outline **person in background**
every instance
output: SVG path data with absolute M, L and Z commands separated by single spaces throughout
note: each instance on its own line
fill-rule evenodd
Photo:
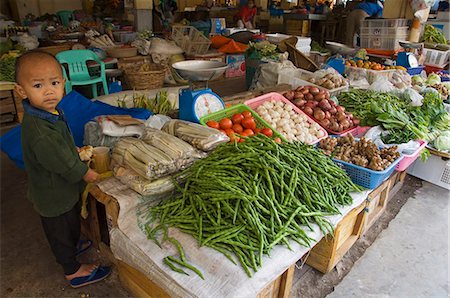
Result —
M 348 15 L 347 20 L 347 29 L 346 33 L 347 33 L 346 43 L 349 47 L 353 47 L 353 41 L 355 33 L 359 33 L 360 28 L 363 21 L 368 17 L 381 17 L 383 9 L 383 5 L 381 1 L 373 0 L 366 0 L 362 3 L 358 4 L 352 12 Z
M 325 1 L 323 0 L 317 0 L 316 4 L 314 8 L 314 14 L 322 14 L 324 13 L 324 9 L 326 6 Z
M 248 0 L 248 1 L 247 5 L 242 6 L 239 11 L 237 15 L 236 13 L 235 19 L 237 23 L 238 28 L 242 28 L 253 29 L 256 27 L 255 22 L 257 10 L 253 0 Z

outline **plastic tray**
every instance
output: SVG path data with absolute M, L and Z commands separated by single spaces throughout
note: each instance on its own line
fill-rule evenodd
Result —
M 409 155 L 403 154 L 403 158 L 398 164 L 396 167 L 396 171 L 402 172 L 403 171 L 407 169 L 418 157 L 423 148 L 425 148 L 428 143 L 426 141 L 422 140 L 418 140 L 418 141 L 421 145 L 420 146 L 413 154 Z
M 249 107 L 243 104 L 238 104 L 205 116 L 200 119 L 200 124 L 207 126 L 206 123 L 211 120 L 219 122 L 222 118 L 231 118 L 233 114 L 240 113 L 246 111 L 250 111 L 252 115 L 256 122 L 257 128 L 268 128 L 272 129 L 274 137 L 280 137 L 284 142 L 288 141 L 270 125 L 265 121 L 254 111 Z
M 371 84 L 379 77 L 386 77 L 388 80 L 392 78 L 394 74 L 397 70 L 393 69 L 394 70 L 375 70 L 356 67 L 350 66 L 346 66 L 345 69 L 345 74 L 349 77 L 350 77 L 355 73 L 362 77 L 365 77 L 370 84 Z
M 421 66 L 413 68 L 408 68 L 407 70 L 408 74 L 412 75 L 410 76 L 418 75 L 424 70 L 425 66 Z
M 376 171 L 359 166 L 336 159 L 333 158 L 333 161 L 346 171 L 349 176 L 353 182 L 361 186 L 369 189 L 373 189 L 377 187 L 385 181 L 392 174 L 403 157 L 401 154 L 389 167 L 382 171 Z
M 450 81 L 450 78 L 441 76 L 441 74 L 447 74 L 448 76 L 449 72 L 450 71 L 442 70 L 436 73 L 441 77 L 441 81 L 444 82 Z
M 306 114 L 293 104 L 287 99 L 285 97 L 278 93 L 272 92 L 244 102 L 246 105 L 255 110 L 258 107 L 265 102 L 271 100 L 280 101 L 288 105 L 292 106 L 294 111 L 298 114 L 305 115 L 307 118 L 309 123 L 316 123 L 316 122 L 306 115 Z M 308 144 L 310 145 L 318 143 L 321 139 L 328 137 L 328 134 L 324 128 L 323 128 L 319 125 L 320 126 L 320 130 L 324 133 L 324 136 L 315 140 L 314 142 Z

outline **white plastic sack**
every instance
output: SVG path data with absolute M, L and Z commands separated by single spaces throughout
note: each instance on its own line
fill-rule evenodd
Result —
M 145 127 L 157 129 L 161 130 L 165 123 L 171 120 L 171 118 L 165 115 L 157 114 L 158 115 L 153 115 L 148 118 L 145 123 Z
M 365 138 L 371 140 L 379 147 L 385 148 L 386 147 L 398 146 L 397 151 L 398 152 L 400 153 L 409 155 L 413 153 L 419 148 L 421 144 L 419 142 L 415 141 L 412 140 L 407 143 L 399 144 L 386 144 L 382 141 L 381 136 L 387 134 L 387 131 L 383 130 L 380 126 L 375 126 L 368 130 L 365 135 Z
M 178 47 L 174 41 L 168 41 L 164 39 L 157 38 L 153 38 L 151 44 L 151 46 L 149 52 L 151 54 L 165 54 L 170 56 L 183 53 L 183 51 L 179 46 Z
M 139 137 L 143 135 L 144 129 L 144 125 L 138 125 L 120 126 L 110 120 L 105 116 L 99 116 L 95 118 L 99 124 L 104 135 L 115 137 Z
M 251 85 L 250 90 L 254 90 L 263 89 L 269 87 L 276 86 L 278 83 L 279 77 L 283 72 L 296 70 L 295 64 L 288 60 L 284 60 L 280 62 L 272 62 L 264 63 L 259 65 L 254 77 Z
M 390 92 L 394 90 L 395 90 L 395 88 L 393 84 L 385 77 L 380 76 L 376 78 L 376 79 L 368 89 L 369 90 L 381 92 Z
M 424 97 L 421 95 L 415 90 L 411 88 L 409 88 L 405 90 L 403 94 L 403 98 L 410 101 L 411 106 L 417 107 L 418 106 L 422 106 Z

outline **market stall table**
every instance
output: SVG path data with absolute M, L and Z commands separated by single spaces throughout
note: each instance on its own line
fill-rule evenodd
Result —
M 285 279 L 292 274 L 288 269 L 295 265 L 298 260 L 308 252 L 309 248 L 300 246 L 295 242 L 291 241 L 292 251 L 281 245 L 273 249 L 270 257 L 264 256 L 262 268 L 249 279 L 242 268 L 233 264 L 218 252 L 206 247 L 198 247 L 195 238 L 171 228 L 168 233 L 178 239 L 184 248 L 189 262 L 196 265 L 205 275 L 205 281 L 196 276 L 184 276 L 170 270 L 161 262 L 166 255 L 176 254 L 174 248 L 164 245 L 164 250 L 160 249 L 152 240 L 148 240 L 146 236 L 139 228 L 137 212 L 143 200 L 140 195 L 129 189 L 114 178 L 100 182 L 99 187 L 90 192 L 97 200 L 105 202 L 106 220 L 110 229 L 109 234 L 109 243 L 115 258 L 123 262 L 143 273 L 150 280 L 171 296 L 179 297 L 246 296 L 257 296 L 263 293 L 283 290 L 287 292 L 289 284 Z M 367 196 L 370 190 L 359 193 L 352 193 L 353 205 L 339 208 L 342 214 L 328 217 L 335 227 L 347 214 L 356 209 L 362 214 Z M 316 226 L 315 231 L 309 233 L 316 243 L 324 237 Z M 106 239 L 105 235 L 100 234 L 101 229 L 97 227 L 97 239 Z M 118 215 L 116 225 L 114 217 L 114 213 Z M 105 248 L 104 244 L 97 246 Z M 91 202 L 91 206 L 97 204 Z M 267 290 L 268 285 L 271 289 Z

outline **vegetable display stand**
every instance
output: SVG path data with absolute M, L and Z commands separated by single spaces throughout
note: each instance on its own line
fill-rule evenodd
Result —
M 427 143 L 426 141 L 420 140 L 419 139 L 420 146 L 415 152 L 409 155 L 405 154 L 403 155 L 403 159 L 400 161 L 396 167 L 396 171 L 402 172 L 408 168 L 419 156 L 420 152 L 426 147 Z
M 386 209 L 392 182 L 393 183 L 392 179 L 389 179 L 384 182 L 377 188 L 370 193 L 366 201 L 366 205 L 365 209 L 366 215 L 364 226 L 361 235 L 365 234 L 370 228 L 384 212 Z
M 385 170 L 381 171 L 376 171 L 366 168 L 349 163 L 339 160 L 333 158 L 334 161 L 345 170 L 355 184 L 371 189 L 375 189 L 394 172 L 395 168 L 404 156 L 402 155 L 392 162 Z
M 254 111 L 250 108 L 243 104 L 239 104 L 230 107 L 226 109 L 210 114 L 201 118 L 199 123 L 206 126 L 206 123 L 211 120 L 219 122 L 222 118 L 231 118 L 234 114 L 239 113 L 246 111 L 250 111 L 255 121 L 258 128 L 270 128 L 273 132 L 273 136 L 281 138 L 284 141 L 288 141 L 272 127 L 265 121 Z
M 366 215 L 365 208 L 366 202 L 363 203 L 349 212 L 337 225 L 334 232 L 334 238 L 330 235 L 324 238 L 312 248 L 309 255 L 306 259 L 306 263 L 312 267 L 323 273 L 327 273 L 331 271 L 358 239 L 362 231 Z
M 280 101 L 287 105 L 290 105 L 294 111 L 298 114 L 306 116 L 308 120 L 308 123 L 314 123 L 316 122 L 306 115 L 303 111 L 302 111 L 283 96 L 278 93 L 269 93 L 247 101 L 246 100 L 245 104 L 254 110 L 265 102 L 271 100 Z M 310 145 L 318 143 L 321 139 L 328 137 L 328 134 L 324 128 L 320 127 L 320 129 L 323 133 L 323 136 L 313 141 Z

